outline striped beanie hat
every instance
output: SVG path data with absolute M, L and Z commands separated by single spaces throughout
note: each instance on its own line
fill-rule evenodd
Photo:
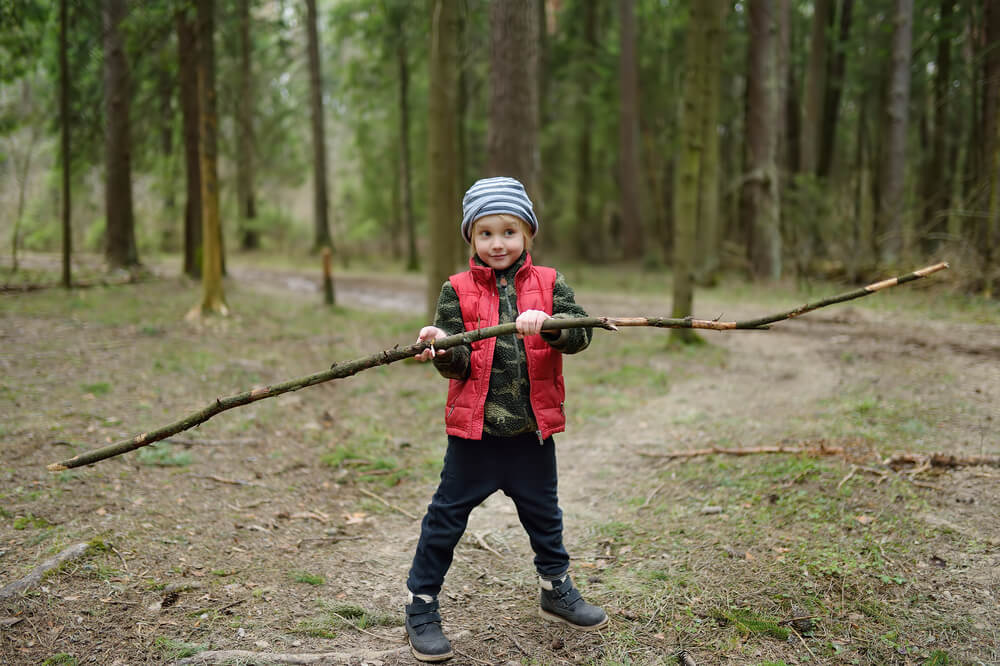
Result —
M 484 216 L 498 214 L 511 214 L 525 221 L 531 228 L 533 236 L 538 231 L 538 222 L 534 213 L 532 204 L 523 185 L 518 180 L 507 177 L 493 177 L 479 180 L 470 187 L 463 197 L 463 216 L 461 230 L 466 242 L 471 243 L 471 231 L 473 223 Z

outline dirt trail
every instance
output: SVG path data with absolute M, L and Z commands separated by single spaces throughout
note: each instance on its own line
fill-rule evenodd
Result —
M 202 448 L 203 465 L 177 474 L 147 472 L 161 487 L 114 475 L 132 461 L 109 463 L 73 489 L 71 503 L 50 512 L 84 533 L 115 527 L 135 540 L 132 567 L 148 567 L 154 580 L 213 581 L 207 572 L 220 576 L 221 589 L 255 624 L 253 636 L 240 635 L 221 615 L 210 634 L 198 634 L 182 616 L 203 603 L 221 607 L 220 589 L 183 593 L 173 616 L 150 608 L 163 594 L 143 588 L 142 573 L 100 582 L 103 608 L 91 613 L 93 588 L 82 594 L 61 588 L 42 627 L 45 597 L 31 603 L 38 628 L 9 642 L 0 632 L 0 662 L 34 663 L 70 640 L 86 643 L 89 654 L 122 657 L 118 663 L 158 662 L 148 643 L 159 633 L 185 633 L 190 639 L 263 652 L 382 651 L 366 663 L 413 664 L 407 653 L 397 654 L 402 630 L 371 626 L 367 632 L 344 630 L 330 640 L 289 631 L 314 615 L 317 599 L 331 592 L 387 614 L 399 615 L 419 523 L 395 511 L 380 514 L 377 521 L 345 526 L 321 520 L 351 512 L 360 500 L 350 485 L 337 492 L 330 469 L 289 448 L 282 432 L 265 432 L 253 446 Z M 574 419 L 580 362 L 566 359 L 568 431 L 557 437 L 561 504 L 566 517 L 566 540 L 581 580 L 597 580 L 595 537 L 601 526 L 622 517 L 636 519 L 626 501 L 660 483 L 663 495 L 697 494 L 663 478 L 642 452 L 695 448 L 721 442 L 729 446 L 772 445 L 793 432 L 820 439 L 825 433 L 810 430 L 810 420 L 853 395 L 886 405 L 901 400 L 933 408 L 942 391 L 959 392 L 968 409 L 940 415 L 950 440 L 913 442 L 922 450 L 941 449 L 956 453 L 998 452 L 997 423 L 968 414 L 990 414 L 1000 399 L 1000 326 L 905 320 L 843 304 L 760 332 L 705 333 L 722 360 L 690 373 L 677 358 L 644 357 L 647 367 L 668 373 L 667 389 L 647 392 L 600 423 Z M 498 493 L 474 511 L 445 585 L 443 611 L 449 633 L 472 632 L 458 646 L 469 653 L 452 663 L 501 663 L 518 656 L 553 664 L 601 659 L 602 638 L 555 629 L 534 619 L 535 586 L 530 549 L 511 502 Z M 983 541 L 985 550 L 972 555 L 941 546 L 940 556 L 959 567 L 947 604 L 961 611 L 1000 602 L 1000 530 L 982 517 L 1000 515 L 1000 489 L 960 471 L 948 474 L 920 517 L 928 526 Z M 96 325 L 41 317 L 19 321 L 2 339 L 29 349 L 32 340 L 64 331 L 73 355 L 100 365 L 135 341 L 135 330 L 107 331 Z M 424 278 L 383 275 L 337 277 L 338 303 L 351 307 L 419 315 L 423 308 Z M 319 297 L 317 282 L 295 271 L 254 268 L 232 262 L 230 276 L 244 288 L 309 302 Z M 39 453 L 47 424 L 25 417 L 19 431 L 5 433 L 12 442 L 11 457 L 32 457 L 31 470 L 16 469 L 12 476 L 22 487 L 39 488 L 48 483 L 35 468 L 52 457 L 51 447 Z M 610 295 L 584 292 L 577 299 L 591 314 L 627 316 L 664 314 L 666 300 L 635 294 Z M 61 378 L 45 365 L 56 358 L 47 352 L 33 355 L 30 366 L 0 353 L 0 369 L 17 368 L 28 391 L 43 397 Z M 421 516 L 436 484 L 410 482 L 384 492 L 391 504 Z M 698 314 L 736 319 L 771 312 L 756 305 L 715 302 L 710 294 L 695 301 Z M 316 418 L 323 400 L 295 394 L 281 397 L 290 420 Z M 615 334 L 597 331 L 589 354 L 602 354 L 614 347 L 614 336 L 667 336 L 664 331 L 628 330 Z M 327 584 L 322 590 L 287 585 L 288 569 L 321 572 Z M 217 469 L 231 479 L 249 479 L 249 486 L 224 485 L 205 476 Z M 161 530 L 154 538 L 132 525 L 140 514 Z M 159 491 L 178 504 L 157 512 L 141 513 L 157 503 Z M 339 384 L 316 389 L 346 399 L 352 388 Z M 274 366 L 262 359 L 249 370 L 266 375 Z M 440 415 L 436 410 L 413 417 L 432 420 L 440 433 Z M 327 360 L 328 340 L 319 341 L 316 359 Z M 44 544 L 17 553 L 37 560 Z M 317 424 L 289 423 L 288 429 L 321 427 Z M 279 358 L 275 379 L 288 379 Z M 627 609 L 612 608 L 619 626 Z M 444 393 L 443 380 L 427 388 Z M 414 423 L 414 431 L 427 432 L 426 424 Z M 110 631 L 120 625 L 136 635 Z M 228 568 L 247 576 L 228 578 Z

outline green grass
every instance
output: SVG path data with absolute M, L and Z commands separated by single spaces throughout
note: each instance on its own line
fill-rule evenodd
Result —
M 176 450 L 174 446 L 169 443 L 156 443 L 148 446 L 139 451 L 137 458 L 141 464 L 149 466 L 166 467 L 182 467 L 190 465 L 193 461 L 193 455 L 189 452 Z
M 295 582 L 316 586 L 321 586 L 325 584 L 325 579 L 321 576 L 316 575 L 303 571 L 295 571 L 290 574 L 291 579 Z
M 159 636 L 154 641 L 153 646 L 163 659 L 171 661 L 192 656 L 208 649 L 208 645 L 191 643 L 163 636 Z

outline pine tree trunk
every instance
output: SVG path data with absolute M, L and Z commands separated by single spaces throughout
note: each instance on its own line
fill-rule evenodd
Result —
M 201 169 L 199 153 L 199 136 L 198 49 L 195 17 L 192 8 L 177 9 L 175 16 L 178 50 L 178 75 L 180 104 L 181 108 L 186 190 L 183 234 L 184 244 L 184 274 L 195 279 L 201 278 L 202 233 L 201 210 Z
M 705 75 L 703 84 L 704 108 L 699 131 L 703 134 L 704 155 L 699 180 L 699 199 L 696 238 L 697 247 L 696 254 L 698 283 L 708 285 L 716 284 L 720 264 L 721 224 L 720 213 L 720 149 L 718 125 L 720 111 L 722 76 L 722 54 L 725 48 L 725 35 L 724 24 L 727 5 L 713 0 L 707 3 L 711 14 L 706 30 L 707 43 L 714 46 L 706 50 Z
M 398 168 L 401 205 L 402 224 L 405 230 L 407 242 L 407 258 L 406 267 L 408 271 L 419 271 L 419 256 L 417 250 L 415 221 L 413 212 L 410 151 L 409 146 L 410 134 L 409 87 L 410 80 L 409 61 L 403 22 L 405 17 L 405 12 L 397 7 L 394 18 L 394 23 L 399 93 L 399 143 L 400 159 Z
M 236 171 L 238 210 L 240 230 L 240 245 L 242 250 L 254 250 L 260 247 L 259 233 L 255 227 L 256 209 L 254 187 L 255 162 L 254 153 L 254 134 L 253 113 L 255 106 L 251 59 L 250 13 L 249 0 L 239 0 L 238 10 L 240 63 L 239 78 L 239 98 L 236 105 L 237 149 Z
M 429 4 L 431 28 L 429 58 L 428 135 L 428 211 L 430 234 L 430 260 L 427 265 L 427 318 L 432 321 L 442 284 L 455 269 L 460 234 L 454 219 L 459 214 L 460 196 L 458 189 L 459 161 L 458 138 L 458 72 L 459 62 L 458 47 L 460 31 L 459 3 L 448 0 L 431 0 Z
M 540 197 L 538 178 L 540 158 L 539 146 L 538 89 L 538 50 L 539 28 L 537 24 L 538 13 L 533 0 L 506 0 L 490 3 L 490 70 L 489 121 L 487 141 L 488 176 L 506 176 L 516 178 L 524 184 L 533 202 L 539 203 Z
M 314 156 L 314 250 L 318 251 L 323 247 L 333 247 L 328 218 L 327 162 L 324 124 L 322 80 L 318 37 L 316 0 L 306 0 L 307 12 L 306 26 L 308 38 L 307 50 L 308 54 L 311 105 L 312 133 Z
M 106 175 L 105 201 L 106 229 L 105 257 L 110 268 L 128 268 L 138 264 L 135 236 L 131 183 L 131 149 L 129 111 L 130 107 L 130 82 L 120 25 L 126 14 L 125 0 L 103 0 L 104 51 L 104 95 L 106 119 L 105 145 Z
M 840 102 L 842 96 L 846 66 L 846 56 L 850 34 L 853 10 L 853 0 L 842 0 L 840 11 L 838 36 L 833 45 L 827 64 L 826 89 L 824 97 L 824 106 L 817 174 L 822 178 L 827 178 L 831 172 L 837 139 Z M 831 18 L 836 18 L 832 15 L 836 13 L 831 9 Z
M 779 221 L 778 178 L 776 163 L 777 85 L 775 60 L 774 0 L 750 0 L 748 11 L 750 39 L 749 46 L 747 84 L 747 174 L 744 185 L 744 193 L 747 203 L 744 209 L 750 219 L 744 223 L 751 233 L 750 256 L 752 272 L 756 278 L 775 280 L 781 276 L 781 239 Z
M 214 34 L 215 0 L 197 0 L 198 58 L 197 62 L 199 110 L 199 156 L 201 180 L 202 258 L 202 301 L 190 312 L 194 316 L 205 314 L 229 314 L 225 300 L 222 279 L 223 270 L 217 165 L 217 140 L 218 122 L 215 83 Z
M 803 173 L 815 174 L 818 162 L 819 143 L 822 126 L 823 98 L 825 87 L 827 48 L 827 24 L 832 0 L 814 0 L 808 67 L 806 75 L 804 109 L 801 130 L 799 171 Z
M 934 110 L 932 148 L 927 165 L 922 191 L 924 204 L 923 217 L 924 233 L 921 238 L 923 252 L 928 255 L 933 254 L 948 235 L 948 217 L 947 210 L 950 204 L 950 185 L 949 176 L 952 172 L 951 152 L 948 138 L 950 117 L 949 104 L 952 72 L 951 63 L 951 42 L 954 29 L 953 22 L 954 0 L 941 0 L 937 33 L 937 55 L 935 59 L 932 106 Z
M 645 247 L 641 213 L 639 139 L 639 105 L 638 72 L 634 0 L 619 0 L 620 42 L 619 74 L 620 96 L 619 129 L 620 205 L 622 220 L 622 248 L 625 259 L 638 259 L 643 256 Z
M 62 199 L 61 215 L 62 229 L 62 285 L 67 289 L 72 286 L 71 264 L 72 246 L 71 211 L 71 134 L 69 108 L 70 87 L 68 61 L 68 0 L 60 0 L 59 58 L 60 152 Z
M 674 199 L 674 213 L 673 294 L 672 317 L 679 318 L 690 316 L 693 311 L 693 297 L 699 186 L 704 149 L 704 137 L 701 131 L 701 117 L 704 112 L 701 86 L 705 78 L 705 62 L 707 58 L 706 28 L 712 18 L 708 3 L 719 0 L 693 0 L 690 4 L 690 15 L 686 38 L 683 66 L 682 101 L 678 133 L 680 140 L 675 176 Z M 695 342 L 698 338 L 692 329 L 671 330 L 671 339 L 684 343 Z
M 905 173 L 906 139 L 910 90 L 910 72 L 913 14 L 913 0 L 895 0 L 894 30 L 892 48 L 890 80 L 885 109 L 886 128 L 884 158 L 881 171 L 878 209 L 879 227 L 883 237 L 880 249 L 880 257 L 883 263 L 891 266 L 901 260 L 904 248 L 903 207 Z
M 776 54 L 775 59 L 777 72 L 778 100 L 776 109 L 777 119 L 776 141 L 777 149 L 776 159 L 780 176 L 783 183 L 787 174 L 794 171 L 790 156 L 790 117 L 789 107 L 791 67 L 790 59 L 791 53 L 791 0 L 776 0 Z
M 594 2 L 583 2 L 581 6 L 583 35 L 576 61 L 578 69 L 578 84 L 581 94 L 578 106 L 578 130 L 577 141 L 576 186 L 574 194 L 575 230 L 574 236 L 576 243 L 575 251 L 578 257 L 590 261 L 603 259 L 605 245 L 599 217 L 594 216 L 590 205 L 593 179 L 591 136 L 594 131 L 594 114 L 591 97 L 588 93 L 592 80 L 592 67 L 595 63 L 598 45 L 597 28 L 597 8 Z

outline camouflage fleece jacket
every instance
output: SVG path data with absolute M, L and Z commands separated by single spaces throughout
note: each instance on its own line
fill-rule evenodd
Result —
M 523 341 L 513 334 L 497 337 L 486 404 L 483 433 L 495 436 L 508 437 L 535 431 L 537 426 L 530 404 L 530 390 Z M 525 253 L 516 262 L 503 271 L 494 271 L 499 295 L 499 324 L 515 322 L 518 314 L 514 277 L 525 261 Z M 450 282 L 446 281 L 442 287 L 437 306 L 434 325 L 450 335 L 461 333 L 465 330 L 458 296 Z M 583 350 L 589 345 L 592 335 L 592 328 L 577 328 L 542 333 L 542 337 L 554 348 L 565 354 L 573 354 Z M 451 379 L 465 379 L 469 376 L 471 349 L 467 344 L 453 349 L 434 359 L 434 365 L 442 376 Z M 553 291 L 553 318 L 587 317 L 587 312 L 575 302 L 574 293 L 558 271 Z M 476 257 L 476 263 L 486 265 Z

